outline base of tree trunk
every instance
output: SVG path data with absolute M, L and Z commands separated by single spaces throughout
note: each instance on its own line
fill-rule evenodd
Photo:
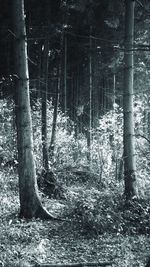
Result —
M 136 197 L 137 196 L 136 185 L 136 176 L 135 171 L 125 171 L 124 174 L 125 185 L 125 189 L 124 193 L 127 201 L 129 201 Z
M 65 221 L 64 219 L 58 218 L 57 218 L 48 212 L 42 205 L 40 201 L 39 201 L 38 205 L 33 208 L 32 207 L 32 211 L 25 210 L 27 211 L 25 212 L 20 211 L 19 218 L 21 219 L 25 219 L 30 220 L 34 218 L 36 219 L 38 218 L 44 220 L 50 220 L 61 221 Z
M 36 211 L 35 218 L 39 218 L 43 220 L 50 220 L 61 221 L 62 219 L 57 218 L 50 214 L 44 207 L 40 206 L 38 210 Z

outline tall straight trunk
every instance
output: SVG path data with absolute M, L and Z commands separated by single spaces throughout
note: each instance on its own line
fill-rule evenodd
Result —
M 67 109 L 67 34 L 66 36 L 64 32 L 64 111 L 66 115 Z
M 45 40 L 43 57 L 42 68 L 42 79 L 43 77 L 42 86 L 42 142 L 43 166 L 43 170 L 48 171 L 49 168 L 48 163 L 48 152 L 47 135 L 47 97 L 48 79 L 48 63 L 49 43 L 48 38 Z
M 38 80 L 37 89 L 38 87 L 37 94 L 37 98 L 41 98 L 42 94 L 41 93 L 41 76 L 42 62 L 42 42 L 39 43 L 38 52 L 39 56 L 38 65 Z
M 16 90 L 15 98 L 16 102 L 16 114 L 17 136 L 18 157 L 19 167 L 18 165 L 19 182 L 20 209 L 20 216 L 25 218 L 29 218 L 38 217 L 46 219 L 51 219 L 52 217 L 43 207 L 40 200 L 37 187 L 36 175 L 34 158 L 33 153 L 33 145 L 32 126 L 31 111 L 30 107 L 29 84 L 28 64 L 27 55 L 27 45 L 25 23 L 24 4 L 24 0 L 14 0 L 13 3 L 14 32 L 16 37 L 15 42 L 15 59 L 16 77 L 17 77 L 15 86 Z
M 56 138 L 57 122 L 58 106 L 59 102 L 59 98 L 61 87 L 62 68 L 62 54 L 64 38 L 64 32 L 62 29 L 62 34 L 60 40 L 60 57 L 57 70 L 57 75 L 58 77 L 56 91 L 56 95 L 54 105 L 53 122 L 52 127 L 51 140 L 49 148 L 50 158 L 52 160 L 53 160 L 54 154 L 55 144 Z M 64 103 L 63 100 L 62 103 Z
M 92 58 L 91 54 L 92 48 L 92 41 L 91 34 L 92 28 L 90 28 L 90 34 L 89 45 L 90 49 L 89 64 L 89 133 L 87 135 L 87 141 L 88 151 L 87 158 L 90 165 L 91 163 L 91 148 L 92 132 L 92 92 L 93 88 L 92 77 Z
M 115 106 L 116 92 L 116 74 L 114 69 L 113 74 L 113 109 L 115 113 Z
M 61 79 L 60 74 L 61 76 L 61 69 L 60 69 L 61 67 L 59 63 L 58 70 L 58 78 L 56 88 L 55 100 L 54 105 L 53 120 L 52 127 L 51 140 L 49 150 L 50 156 L 50 160 L 53 161 L 54 153 L 55 145 L 56 137 L 57 125 L 57 121 L 58 109 L 59 99 L 60 85 Z
M 148 112 L 147 117 L 148 131 L 148 138 L 150 141 L 150 112 Z M 150 147 L 150 142 L 149 145 Z
M 132 0 L 125 0 L 125 6 L 126 10 L 125 19 L 125 43 L 124 66 L 124 88 L 123 101 L 124 123 L 124 154 L 123 152 L 124 160 L 124 171 L 125 191 L 125 195 L 127 200 L 132 199 L 132 197 L 136 195 L 136 165 L 135 150 L 134 129 L 134 125 L 133 102 L 133 63 L 133 51 L 134 29 L 134 8 L 135 2 Z

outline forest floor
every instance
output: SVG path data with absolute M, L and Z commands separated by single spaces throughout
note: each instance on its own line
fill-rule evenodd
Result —
M 150 254 L 150 236 L 147 234 L 143 234 L 111 233 L 100 233 L 84 231 L 84 228 L 80 227 L 78 223 L 75 219 L 69 219 L 65 221 L 45 221 L 37 220 L 27 221 L 18 219 L 19 205 L 17 176 L 6 171 L 0 171 L 0 189 L 1 190 L 0 199 L 1 206 L 0 209 L 0 266 L 8 267 L 11 266 L 16 266 L 27 267 L 36 262 L 40 264 L 47 263 L 60 263 L 93 262 L 110 262 L 111 266 L 118 267 L 141 267 L 145 266 L 147 258 Z M 43 203 L 50 212 L 56 216 L 60 217 L 68 213 L 63 211 L 66 209 L 66 200 L 56 200 L 43 197 L 42 199 Z M 73 187 L 71 187 L 72 192 L 73 194 Z

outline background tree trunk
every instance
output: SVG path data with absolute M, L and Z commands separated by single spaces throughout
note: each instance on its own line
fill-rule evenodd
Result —
M 148 125 L 148 138 L 150 141 L 150 113 L 149 111 L 147 116 L 148 118 L 148 123 L 147 121 Z M 149 142 L 149 146 L 150 148 L 150 144 Z
M 43 161 L 43 170 L 47 172 L 49 168 L 48 165 L 48 152 L 47 135 L 47 97 L 48 79 L 48 62 L 49 44 L 48 37 L 45 41 L 44 45 L 44 49 L 42 65 L 42 86 L 42 143 Z
M 132 0 L 125 0 L 125 6 L 126 10 L 125 19 L 125 44 L 124 67 L 124 90 L 123 101 L 124 123 L 124 154 L 123 152 L 124 158 L 124 171 L 125 191 L 125 195 L 127 199 L 131 199 L 135 194 L 136 196 L 136 161 L 135 156 L 134 125 L 133 102 L 133 57 L 134 23 L 134 8 L 135 2 Z
M 16 92 L 15 96 L 16 102 L 16 113 L 17 135 L 18 157 L 19 186 L 20 202 L 20 217 L 29 218 L 38 217 L 46 219 L 51 219 L 52 217 L 42 206 L 39 198 L 36 179 L 35 164 L 33 154 L 33 146 L 32 127 L 31 112 L 30 107 L 29 84 L 28 66 L 27 51 L 27 45 L 25 23 L 24 4 L 24 0 L 13 0 L 13 17 L 14 21 L 15 45 L 15 57 L 16 77 L 17 75 L 16 84 Z
M 88 149 L 87 158 L 90 166 L 91 168 L 92 153 L 91 149 L 92 135 L 92 97 L 93 89 L 92 72 L 92 53 L 91 55 L 92 51 L 92 39 L 91 37 L 92 29 L 90 26 L 90 30 L 89 45 L 90 52 L 89 59 L 89 133 L 87 133 L 87 145 Z
M 58 106 L 59 102 L 60 85 L 61 79 L 60 74 L 61 76 L 61 67 L 59 63 L 57 74 L 58 73 L 57 83 L 56 88 L 55 98 L 54 105 L 53 120 L 52 127 L 51 140 L 49 150 L 50 156 L 50 160 L 53 161 L 54 155 L 55 143 L 56 139 L 57 123 Z
M 67 36 L 64 31 L 64 111 L 65 115 L 67 111 Z

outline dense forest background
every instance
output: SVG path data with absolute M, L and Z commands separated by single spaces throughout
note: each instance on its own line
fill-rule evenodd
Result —
M 150 199 L 150 98 L 149 94 L 150 78 L 150 46 L 149 42 L 150 4 L 148 0 L 127 1 L 113 0 L 102 1 L 94 0 L 42 0 L 20 1 L 0 0 L 0 124 L 1 128 L 0 137 L 1 225 L 0 266 L 48 266 L 47 262 L 52 263 L 85 262 L 98 261 L 100 266 L 144 266 L 150 253 L 149 239 Z

